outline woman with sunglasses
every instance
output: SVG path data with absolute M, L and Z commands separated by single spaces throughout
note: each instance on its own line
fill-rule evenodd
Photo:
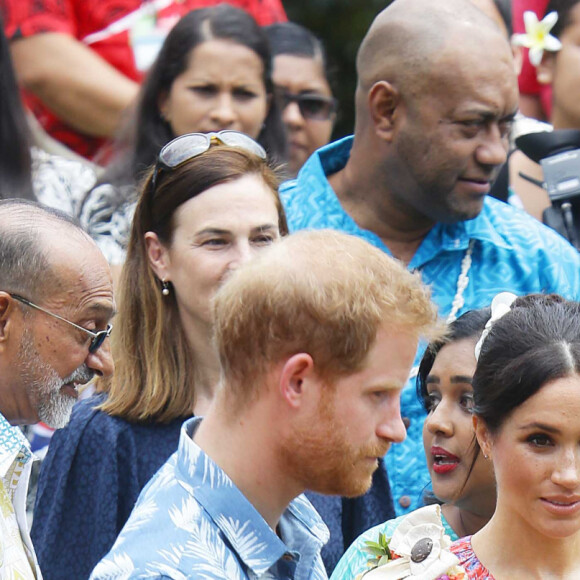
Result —
M 136 109 L 126 132 L 117 142 L 112 163 L 94 188 L 87 194 L 80 212 L 81 221 L 98 244 L 112 265 L 121 265 L 124 260 L 137 194 L 137 184 L 145 171 L 155 160 L 161 148 L 175 137 L 192 132 L 208 132 L 228 129 L 242 132 L 256 140 L 265 148 L 272 160 L 283 161 L 285 157 L 285 135 L 277 103 L 272 99 L 271 56 L 268 41 L 263 31 L 248 13 L 227 4 L 191 11 L 177 23 L 168 36 L 142 87 Z
M 332 94 L 326 55 L 322 42 L 307 29 L 297 24 L 287 22 L 271 25 L 266 28 L 274 59 L 273 79 L 288 139 L 288 168 L 291 176 L 295 176 L 304 163 L 313 152 L 329 142 L 336 117 L 337 104 Z
M 69 426 L 55 434 L 42 469 L 32 531 L 32 535 L 45 580 L 86 579 L 98 561 L 108 552 L 130 513 L 143 486 L 177 447 L 180 428 L 184 418 L 205 413 L 219 378 L 219 364 L 211 342 L 212 321 L 209 301 L 223 280 L 234 269 L 287 233 L 286 220 L 277 194 L 278 178 L 269 165 L 263 148 L 241 132 L 225 131 L 215 134 L 188 134 L 174 140 L 162 149 L 156 166 L 148 172 L 136 209 L 123 272 L 115 329 L 111 337 L 116 368 L 113 378 L 97 383 L 97 395 L 76 405 Z

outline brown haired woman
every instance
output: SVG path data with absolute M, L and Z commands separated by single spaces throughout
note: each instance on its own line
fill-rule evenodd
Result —
M 204 413 L 219 377 L 219 364 L 211 342 L 211 296 L 229 272 L 287 233 L 287 225 L 277 193 L 278 179 L 266 161 L 264 150 L 250 138 L 233 130 L 212 134 L 188 134 L 175 139 L 162 149 L 155 168 L 148 173 L 135 213 L 122 280 L 121 293 L 113 343 L 116 367 L 113 379 L 97 383 L 99 394 L 76 405 L 69 426 L 55 434 L 41 473 L 32 534 L 45 579 L 87 578 L 98 561 L 107 553 L 127 519 L 143 486 L 176 449 L 183 419 Z

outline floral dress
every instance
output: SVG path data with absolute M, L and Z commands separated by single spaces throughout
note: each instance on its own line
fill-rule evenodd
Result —
M 468 575 L 469 580 L 494 580 L 494 578 L 490 572 L 484 567 L 477 557 L 472 547 L 471 540 L 471 535 L 452 542 L 450 549 L 459 559 L 460 566 L 463 566 Z

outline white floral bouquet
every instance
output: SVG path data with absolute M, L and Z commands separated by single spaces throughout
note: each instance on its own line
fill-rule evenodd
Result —
M 467 580 L 467 574 L 464 568 L 459 565 L 459 560 L 449 549 L 451 541 L 442 524 L 440 506 L 433 505 L 416 510 L 403 519 L 389 540 L 380 532 L 378 542 L 367 541 L 365 550 L 372 556 L 368 562 L 369 570 L 357 576 L 356 580 L 428 580 Z

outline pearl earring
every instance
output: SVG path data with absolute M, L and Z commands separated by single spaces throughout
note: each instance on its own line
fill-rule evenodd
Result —
M 170 293 L 169 282 L 162 280 L 162 295 L 164 296 L 168 296 Z

